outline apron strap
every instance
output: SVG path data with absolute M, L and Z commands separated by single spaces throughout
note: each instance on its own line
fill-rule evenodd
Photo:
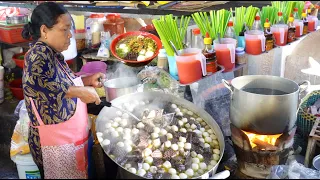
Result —
M 29 98 L 30 102 L 32 106 L 32 109 L 35 114 L 37 120 L 40 125 L 41 126 L 45 125 L 44 124 L 40 117 L 40 116 L 35 106 L 33 99 L 30 97 Z

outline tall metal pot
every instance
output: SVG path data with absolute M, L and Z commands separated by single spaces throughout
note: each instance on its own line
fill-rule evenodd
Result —
M 298 84 L 291 80 L 275 76 L 257 75 L 250 75 L 246 76 L 242 76 L 235 78 L 231 81 L 231 84 L 225 80 L 222 80 L 224 84 L 231 92 L 230 115 L 230 119 L 233 124 L 240 129 L 258 134 L 272 135 L 273 134 L 280 134 L 291 130 L 294 126 L 297 118 L 297 114 L 299 94 L 303 91 L 307 89 L 310 84 L 308 81 Z M 301 84 L 307 84 L 307 88 L 301 88 Z

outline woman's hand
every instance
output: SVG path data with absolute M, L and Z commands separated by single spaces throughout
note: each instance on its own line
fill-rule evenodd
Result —
M 78 97 L 80 98 L 82 102 L 87 103 L 96 103 L 94 104 L 99 105 L 101 102 L 100 98 L 96 91 L 93 87 L 82 87 L 83 89 L 83 93 Z
M 96 73 L 90 76 L 84 77 L 82 79 L 84 83 L 85 86 L 93 86 L 95 88 L 99 88 L 103 86 L 103 82 L 105 81 L 106 77 L 106 75 L 102 73 L 98 72 L 100 73 Z
M 66 98 L 73 98 L 75 97 L 80 98 L 81 101 L 85 103 L 96 103 L 94 104 L 99 105 L 101 102 L 100 98 L 95 89 L 92 87 L 84 86 L 86 87 L 76 86 L 70 86 L 66 95 Z

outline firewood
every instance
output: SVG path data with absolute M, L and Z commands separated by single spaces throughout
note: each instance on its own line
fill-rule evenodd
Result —
M 277 147 L 266 142 L 260 140 L 256 138 L 254 138 L 252 142 L 257 145 L 260 149 L 263 149 L 272 151 L 276 151 L 277 149 Z

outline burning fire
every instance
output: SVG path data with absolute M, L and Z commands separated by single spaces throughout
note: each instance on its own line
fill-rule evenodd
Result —
M 250 142 L 252 148 L 253 148 L 257 146 L 266 146 L 270 145 L 275 146 L 276 140 L 283 134 L 269 135 L 261 135 L 248 132 L 243 131 L 247 136 Z

